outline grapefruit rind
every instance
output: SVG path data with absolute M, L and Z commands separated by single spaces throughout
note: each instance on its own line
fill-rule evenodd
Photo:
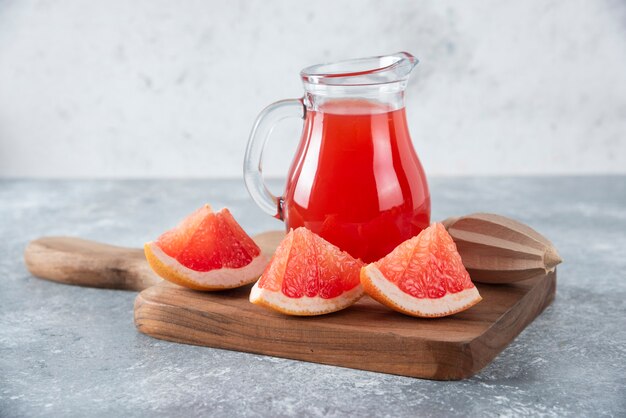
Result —
M 288 297 L 279 291 L 272 291 L 258 287 L 258 281 L 252 288 L 250 298 L 251 303 L 266 307 L 288 315 L 303 316 L 313 316 L 331 313 L 345 309 L 359 300 L 365 294 L 362 286 L 358 285 L 336 297 L 330 299 L 326 299 L 319 296 L 310 297 L 304 296 L 297 298 Z
M 262 274 L 268 262 L 267 257 L 261 253 L 248 264 L 240 268 L 222 268 L 215 270 L 202 272 L 193 270 L 186 267 L 174 258 L 168 255 L 157 246 L 155 242 L 149 242 L 144 245 L 144 252 L 150 266 L 157 275 L 169 281 L 185 287 L 197 290 L 220 290 L 236 288 L 255 282 Z
M 361 283 L 367 294 L 374 299 L 392 309 L 411 316 L 420 317 L 439 317 L 451 315 L 465 310 L 473 306 L 483 299 L 475 286 L 468 288 L 456 293 L 448 293 L 442 297 L 433 299 L 423 298 L 416 298 L 402 291 L 397 285 L 386 279 L 380 270 L 372 263 L 362 268 L 360 275 Z

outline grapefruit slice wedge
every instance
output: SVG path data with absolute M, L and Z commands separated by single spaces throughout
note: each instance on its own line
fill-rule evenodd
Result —
M 250 302 L 290 315 L 309 316 L 325 314 L 343 309 L 351 305 L 364 295 L 358 274 L 363 264 L 359 259 L 355 259 L 348 254 L 307 229 L 301 227 L 289 232 L 280 244 L 260 279 L 253 287 L 250 296 Z
M 151 268 L 162 278 L 182 286 L 198 290 L 219 290 L 239 287 L 256 281 L 267 265 L 267 259 L 256 244 L 234 219 L 228 209 L 223 209 L 215 214 L 209 205 L 205 205 L 187 217 L 176 227 L 164 233 L 155 241 L 144 244 L 144 251 Z
M 389 254 L 383 258 L 362 268 L 360 275 L 360 279 L 366 293 L 376 300 L 390 308 L 408 315 L 419 317 L 442 317 L 463 311 L 481 301 L 481 297 L 463 264 L 453 240 L 441 223 L 434 223 L 416 236 L 400 244 Z

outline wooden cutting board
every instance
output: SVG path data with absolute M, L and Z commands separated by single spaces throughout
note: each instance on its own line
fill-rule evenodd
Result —
M 366 297 L 350 308 L 339 312 L 318 317 L 289 317 L 251 304 L 248 300 L 250 287 L 217 293 L 202 293 L 166 283 L 143 290 L 135 300 L 135 324 L 142 333 L 164 340 L 255 353 L 345 367 L 416 377 L 441 380 L 455 380 L 470 377 L 484 367 L 499 353 L 554 299 L 556 284 L 556 272 L 547 275 L 508 285 L 477 285 L 483 301 L 466 311 L 447 318 L 433 319 L 417 319 L 394 312 Z
M 156 338 L 177 342 L 260 354 L 414 377 L 442 380 L 455 380 L 470 377 L 484 367 L 551 303 L 555 296 L 557 271 L 512 284 L 500 285 L 476 284 L 484 300 L 463 313 L 440 319 L 417 319 L 394 312 L 366 297 L 350 308 L 336 313 L 315 317 L 289 317 L 248 303 L 250 286 L 234 290 L 209 293 L 190 290 L 159 280 L 150 270 L 140 250 L 110 246 L 76 238 L 58 237 L 33 241 L 25 251 L 26 264 L 33 275 L 61 282 L 88 286 L 131 289 L 145 289 L 135 298 L 135 323 L 139 331 Z M 281 232 L 270 232 L 254 237 L 264 252 L 271 255 L 282 236 Z

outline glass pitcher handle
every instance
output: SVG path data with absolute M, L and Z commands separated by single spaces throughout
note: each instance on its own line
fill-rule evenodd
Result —
M 276 218 L 283 220 L 281 205 L 281 199 L 273 195 L 268 189 L 263 181 L 262 172 L 262 158 L 264 149 L 268 139 L 277 123 L 286 118 L 293 117 L 305 118 L 306 110 L 302 99 L 288 99 L 276 102 L 266 107 L 259 115 L 256 120 L 248 140 L 244 161 L 244 180 L 249 193 L 255 202 L 263 211 Z

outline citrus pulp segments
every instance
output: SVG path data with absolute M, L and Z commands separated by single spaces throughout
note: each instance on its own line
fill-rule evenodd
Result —
M 422 298 L 416 298 L 402 291 L 394 284 L 385 278 L 378 268 L 374 264 L 370 264 L 361 269 L 361 282 L 365 291 L 369 296 L 392 309 L 405 314 L 418 317 L 440 317 L 454 314 L 467 309 L 481 301 L 482 299 L 476 287 L 468 288 L 456 293 L 449 293 L 442 297 L 434 299 Z
M 481 298 L 463 264 L 454 242 L 441 223 L 434 223 L 416 236 L 400 244 L 389 254 L 378 261 L 367 266 L 361 270 L 360 278 L 366 292 L 373 298 L 391 308 L 409 315 L 423 317 L 440 317 L 459 312 L 468 308 L 479 302 Z
M 198 228 L 207 216 L 212 213 L 212 209 L 210 205 L 206 204 L 195 211 L 184 219 L 175 227 L 167 231 L 157 238 L 156 242 L 159 247 L 163 249 L 166 253 L 172 257 L 176 257 L 184 248 Z
M 262 254 L 257 244 L 251 239 L 234 219 L 227 208 L 214 214 L 209 205 L 205 205 L 187 217 L 176 227 L 162 234 L 157 240 L 144 244 L 144 251 L 150 266 L 158 275 L 167 280 L 186 287 L 199 290 L 218 290 L 238 287 L 252 283 L 260 276 L 267 264 L 267 257 Z
M 254 257 L 259 255 L 260 249 L 256 244 L 237 223 L 227 209 L 223 209 L 216 213 L 210 213 L 205 217 L 186 243 L 181 252 L 177 254 L 168 254 L 193 271 L 208 271 L 223 268 L 240 268 L 250 263 Z
M 250 296 L 250 302 L 287 314 L 307 316 L 318 315 L 338 311 L 355 303 L 364 294 L 358 276 L 362 262 L 354 259 L 346 253 L 304 228 L 299 228 L 288 233 L 279 246 L 262 276 L 252 289 Z
M 175 259 L 166 254 L 153 242 L 149 242 L 144 245 L 144 251 L 151 268 L 161 277 L 171 282 L 196 290 L 218 290 L 229 289 L 238 287 L 255 282 L 262 273 L 267 263 L 267 259 L 262 253 L 256 257 L 246 266 L 239 268 L 222 268 L 214 270 L 201 272 L 190 269 L 182 265 Z

